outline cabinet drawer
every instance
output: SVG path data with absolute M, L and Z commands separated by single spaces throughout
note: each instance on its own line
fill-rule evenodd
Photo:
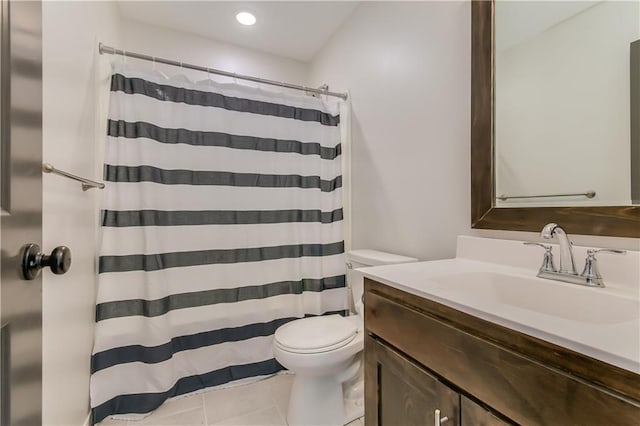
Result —
M 637 425 L 640 418 L 640 407 L 637 402 L 620 397 L 554 368 L 548 367 L 500 346 L 467 333 L 409 306 L 402 305 L 368 290 L 365 295 L 365 323 L 367 330 L 458 387 L 464 392 L 479 400 L 518 423 L 532 425 Z

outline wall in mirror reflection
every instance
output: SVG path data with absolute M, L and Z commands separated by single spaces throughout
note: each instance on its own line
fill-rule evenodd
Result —
M 496 195 L 523 196 L 597 192 L 593 199 L 582 196 L 496 200 L 496 206 L 522 206 L 561 205 L 565 206 L 606 205 L 630 205 L 632 201 L 632 169 L 631 152 L 630 63 L 630 44 L 640 38 L 640 0 L 631 1 L 579 2 L 496 2 L 495 49 L 495 133 Z

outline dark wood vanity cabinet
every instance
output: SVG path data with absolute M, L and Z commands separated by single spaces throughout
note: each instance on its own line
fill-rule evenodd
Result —
M 367 425 L 413 425 L 426 426 L 435 425 L 435 410 L 440 410 L 442 425 L 494 426 L 514 424 L 533 425 L 579 425 L 583 426 L 640 425 L 640 375 L 464 313 L 432 301 L 418 297 L 374 281 L 365 279 L 365 325 L 367 333 L 365 340 L 365 421 Z

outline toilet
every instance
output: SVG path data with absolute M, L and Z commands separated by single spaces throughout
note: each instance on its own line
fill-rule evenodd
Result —
M 364 346 L 364 307 L 362 301 L 364 286 L 364 276 L 358 269 L 362 267 L 414 262 L 418 259 L 373 250 L 363 249 L 348 252 L 347 284 L 350 288 L 356 311 L 346 318 L 338 314 L 313 317 L 295 320 L 283 325 L 276 330 L 273 343 L 274 356 L 279 363 L 295 374 L 290 396 L 287 421 L 290 426 L 329 425 L 344 425 L 364 415 L 364 393 L 362 367 L 362 353 Z

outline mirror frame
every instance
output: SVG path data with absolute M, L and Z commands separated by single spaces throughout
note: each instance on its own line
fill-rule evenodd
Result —
M 471 33 L 472 41 L 471 66 L 471 228 L 522 231 L 540 231 L 546 223 L 553 222 L 561 224 L 567 232 L 576 234 L 640 238 L 640 206 L 572 207 L 495 207 L 494 118 L 494 15 L 495 5 L 494 0 L 472 0 Z

